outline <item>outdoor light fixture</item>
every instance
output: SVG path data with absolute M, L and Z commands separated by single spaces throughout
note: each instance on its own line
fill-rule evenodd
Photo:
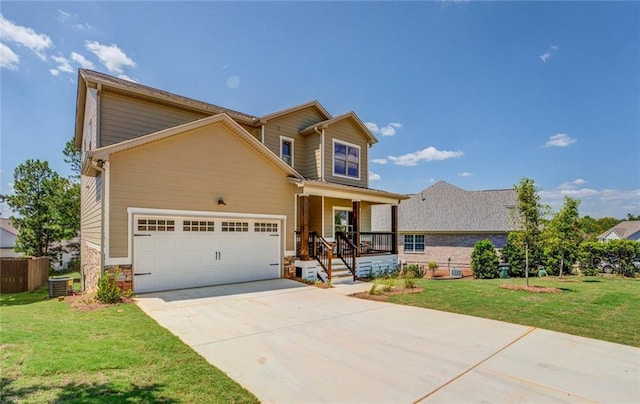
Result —
M 426 199 L 423 195 L 423 193 L 421 193 L 421 198 L 420 202 L 423 203 L 424 203 Z
M 218 200 L 218 205 L 225 205 L 225 206 L 227 205 L 223 198 L 224 197 L 220 197 Z

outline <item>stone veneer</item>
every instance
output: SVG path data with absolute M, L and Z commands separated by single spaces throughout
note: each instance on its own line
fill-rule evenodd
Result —
M 105 266 L 105 272 L 109 273 L 110 279 L 116 279 L 116 285 L 124 292 L 131 291 L 133 290 L 132 279 L 133 281 L 132 266 L 130 265 L 118 265 L 114 266 Z
M 292 279 L 296 277 L 295 256 L 285 256 L 283 259 L 283 277 Z
M 85 242 L 81 242 L 81 269 L 84 281 L 83 288 L 86 291 L 93 291 L 97 289 L 99 278 L 100 280 L 101 264 L 101 251 L 90 246 Z

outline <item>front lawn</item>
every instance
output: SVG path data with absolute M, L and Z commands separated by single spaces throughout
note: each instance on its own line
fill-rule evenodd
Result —
M 388 301 L 392 302 L 498 320 L 525 325 L 640 347 L 640 280 L 597 277 L 569 277 L 564 280 L 549 277 L 544 279 L 534 278 L 529 281 L 531 285 L 561 288 L 563 293 L 535 293 L 501 289 L 502 284 L 524 284 L 524 279 L 464 280 L 419 280 L 416 285 L 425 289 L 422 293 L 391 296 Z
M 87 311 L 74 310 L 66 301 L 46 300 L 46 291 L 0 295 L 0 403 L 25 402 L 80 402 L 84 403 L 155 402 L 171 403 L 182 402 L 258 402 L 254 396 L 207 362 L 178 339 L 147 316 L 134 304 L 123 304 Z

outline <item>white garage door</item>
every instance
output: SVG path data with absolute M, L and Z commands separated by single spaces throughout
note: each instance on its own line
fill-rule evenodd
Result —
M 235 218 L 193 218 L 140 216 L 135 218 L 134 241 L 134 292 L 139 293 L 278 278 L 280 277 L 281 259 L 281 226 L 279 221 Z

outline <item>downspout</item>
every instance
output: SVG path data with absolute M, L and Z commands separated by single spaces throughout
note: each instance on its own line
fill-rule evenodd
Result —
M 100 238 L 101 242 L 100 249 L 100 280 L 104 276 L 105 258 L 104 244 L 105 245 L 104 239 L 105 235 L 104 233 L 105 225 L 104 221 L 105 213 L 105 180 L 106 172 L 103 166 L 105 161 L 99 160 L 97 162 L 92 160 L 91 163 L 92 167 L 101 173 L 102 180 L 101 183 L 101 232 Z M 87 285 L 83 285 L 84 288 Z
M 264 122 L 261 126 L 261 143 L 264 144 L 265 140 L 265 126 Z
M 324 171 L 325 159 L 324 152 L 325 130 L 323 127 L 321 131 L 319 131 L 317 126 L 314 126 L 314 131 L 320 135 L 320 180 L 324 182 L 325 180 L 325 169 Z

